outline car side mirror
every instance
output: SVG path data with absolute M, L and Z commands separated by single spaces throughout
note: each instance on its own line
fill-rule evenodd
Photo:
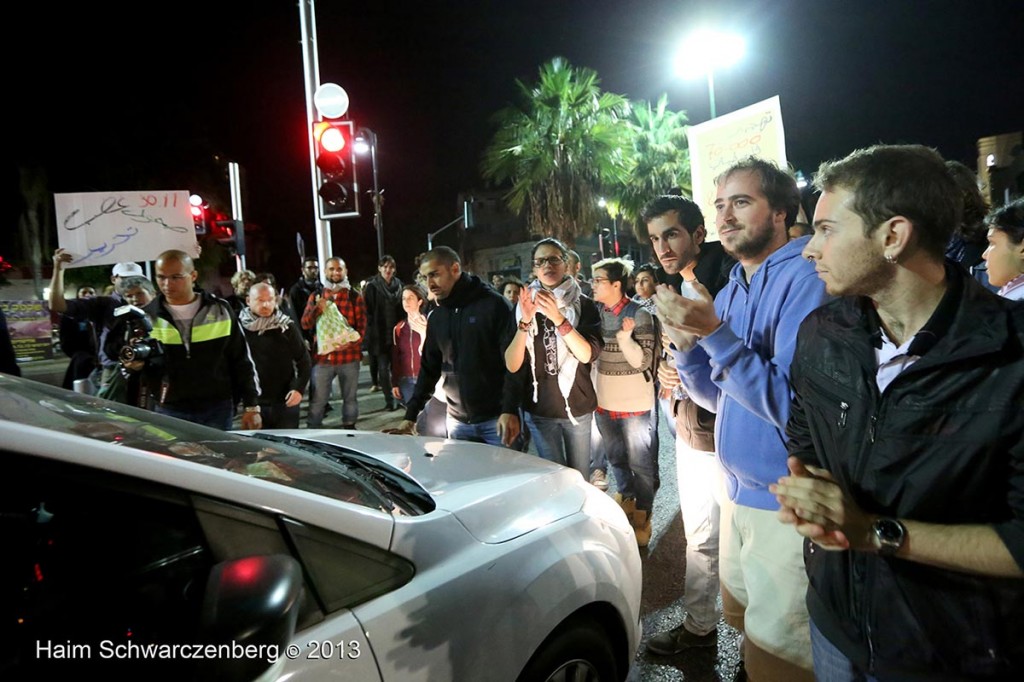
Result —
M 200 679 L 221 682 L 250 682 L 264 674 L 263 680 L 276 678 L 266 674 L 272 667 L 283 666 L 285 662 L 284 651 L 294 634 L 300 608 L 303 580 L 301 568 L 294 558 L 283 554 L 249 557 L 222 562 L 211 568 L 202 605 L 200 637 L 203 643 L 231 647 L 227 654 L 205 659 L 200 669 Z M 277 661 L 270 660 L 268 653 L 276 653 Z

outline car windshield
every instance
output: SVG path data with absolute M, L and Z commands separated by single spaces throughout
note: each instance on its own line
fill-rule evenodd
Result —
M 412 481 L 378 462 L 369 467 L 366 455 L 348 457 L 344 449 L 311 442 L 277 438 L 267 439 L 225 432 L 125 405 L 75 393 L 41 383 L 0 374 L 0 419 L 114 444 L 189 461 L 391 513 L 420 514 L 434 508 L 429 496 Z

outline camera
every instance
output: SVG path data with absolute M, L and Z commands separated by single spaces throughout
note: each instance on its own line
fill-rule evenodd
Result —
M 125 305 L 115 309 L 114 314 L 115 320 L 124 322 L 126 328 L 124 338 L 125 344 L 119 351 L 119 360 L 124 364 L 140 361 L 147 361 L 159 357 L 163 354 L 163 348 L 161 343 L 149 335 L 153 328 L 151 321 L 144 311 L 134 305 Z

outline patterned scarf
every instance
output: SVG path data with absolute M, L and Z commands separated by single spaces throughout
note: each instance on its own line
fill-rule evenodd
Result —
M 266 317 L 255 316 L 247 306 L 239 313 L 238 318 L 239 322 L 246 331 L 256 332 L 260 335 L 267 331 L 280 329 L 283 332 L 287 330 L 289 326 L 293 322 L 290 317 L 279 310 L 275 310 L 273 315 Z
M 579 362 L 569 350 L 564 340 L 549 322 L 533 325 L 528 333 L 526 348 L 529 355 L 533 384 L 533 401 L 537 403 L 538 397 L 537 364 L 535 356 L 535 338 L 539 330 L 542 330 L 545 354 L 544 361 L 544 372 L 551 376 L 557 376 L 558 385 L 564 400 L 566 412 L 573 426 L 578 423 L 570 409 L 568 397 L 575 382 L 576 374 Z M 555 296 L 559 310 L 572 325 L 576 325 L 580 317 L 580 301 L 581 291 L 578 283 L 573 277 L 568 277 L 551 292 Z M 533 280 L 522 295 L 533 296 L 542 286 L 539 280 Z M 516 313 L 517 324 L 522 318 L 522 308 L 517 304 Z

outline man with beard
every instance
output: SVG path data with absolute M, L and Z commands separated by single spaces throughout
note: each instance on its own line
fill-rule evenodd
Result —
M 394 258 L 385 254 L 379 261 L 378 269 L 379 273 L 371 278 L 362 289 L 367 311 L 366 349 L 370 357 L 371 391 L 383 390 L 387 411 L 398 410 L 398 402 L 391 393 L 391 356 L 394 329 L 400 318 L 402 283 L 395 275 L 396 265 Z
M 324 263 L 326 279 L 322 292 L 311 294 L 305 305 L 301 327 L 314 333 L 314 365 L 312 373 L 313 392 L 308 417 L 308 426 L 315 429 L 321 426 L 334 378 L 338 378 L 343 401 L 342 416 L 342 428 L 354 429 L 359 415 L 357 394 L 358 376 L 362 357 L 361 340 L 366 330 L 366 312 L 362 297 L 352 289 L 347 276 L 347 266 L 341 258 L 331 257 Z M 327 335 L 329 318 L 335 318 L 336 323 L 330 326 L 331 334 Z M 325 315 L 330 316 L 322 326 L 318 324 Z M 332 308 L 336 309 L 341 319 L 336 318 Z
M 451 248 L 440 245 L 422 256 L 420 268 L 428 289 L 439 304 L 429 317 L 418 379 L 411 398 L 408 402 L 404 421 L 392 433 L 414 434 L 417 416 L 427 403 L 442 375 L 447 402 L 447 422 L 448 438 L 481 441 L 493 445 L 512 446 L 520 434 L 520 391 L 514 377 L 506 369 L 503 352 L 516 332 L 515 318 L 510 304 L 495 289 L 475 275 L 463 272 L 458 254 Z
M 823 193 L 814 213 L 814 236 L 804 249 L 830 294 L 843 297 L 812 313 L 800 327 L 791 373 L 794 398 L 788 429 L 789 472 L 774 489 L 782 506 L 778 516 L 809 540 L 805 553 L 815 672 L 821 680 L 1020 680 L 1024 669 L 1024 408 L 1024 305 L 995 296 L 943 254 L 958 222 L 963 199 L 938 152 L 918 145 L 878 145 L 822 165 L 814 180 Z
M 291 286 L 288 295 L 294 315 L 294 322 L 301 327 L 301 316 L 311 295 L 322 291 L 322 284 L 320 280 L 319 265 L 316 258 L 308 257 L 303 259 L 300 278 Z M 311 345 L 312 339 L 312 332 L 303 331 L 303 337 L 307 341 L 307 345 Z
M 688 396 L 701 407 L 717 413 L 715 447 L 726 490 L 721 503 L 719 572 L 725 620 L 745 634 L 743 649 L 746 671 L 753 680 L 810 680 L 812 666 L 807 612 L 804 603 L 807 582 L 803 567 L 802 542 L 776 520 L 778 504 L 768 487 L 787 473 L 784 432 L 790 408 L 789 370 L 799 324 L 827 299 L 813 267 L 800 256 L 809 238 L 788 241 L 787 229 L 797 218 L 800 197 L 794 179 L 769 162 L 751 157 L 732 166 L 716 179 L 716 222 L 723 247 L 738 260 L 729 281 L 714 299 L 702 284 L 694 282 L 695 298 L 687 298 L 661 284 L 657 294 L 659 316 L 672 341 L 677 368 Z
M 663 325 L 659 325 L 662 340 L 661 347 L 668 357 L 658 365 L 659 401 L 676 437 L 676 463 L 679 497 L 686 538 L 685 585 L 684 598 L 685 618 L 677 627 L 653 637 L 647 643 L 648 651 L 663 655 L 672 655 L 689 648 L 712 646 L 717 643 L 719 575 L 719 502 L 716 496 L 719 478 L 714 443 L 715 414 L 692 401 L 683 388 Z M 687 282 L 700 281 L 713 297 L 723 288 L 736 261 L 726 253 L 720 242 L 707 242 L 703 214 L 695 202 L 679 195 L 663 195 L 648 203 L 642 214 L 649 240 L 660 265 L 655 274 L 659 281 L 680 292 Z M 637 287 L 639 293 L 641 278 L 638 274 Z

